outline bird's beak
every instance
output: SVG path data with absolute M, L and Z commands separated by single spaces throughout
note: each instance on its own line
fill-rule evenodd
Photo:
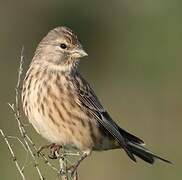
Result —
M 77 58 L 81 58 L 89 55 L 81 48 L 79 48 L 75 50 L 72 52 L 72 57 L 73 57 L 77 59 Z
M 80 57 L 88 56 L 88 54 L 82 49 L 80 49 L 78 53 L 79 53 Z

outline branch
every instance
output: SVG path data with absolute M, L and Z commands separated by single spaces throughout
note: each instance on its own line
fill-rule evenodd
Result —
M 24 175 L 22 170 L 21 169 L 17 159 L 13 150 L 8 140 L 8 138 L 7 138 L 1 128 L 0 131 L 0 132 L 6 143 L 11 154 L 12 158 L 15 163 L 16 167 L 22 178 L 22 180 L 26 180 L 25 176 Z

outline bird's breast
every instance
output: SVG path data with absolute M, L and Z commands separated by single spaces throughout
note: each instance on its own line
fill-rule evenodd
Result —
M 70 145 L 79 149 L 85 150 L 86 149 L 93 148 L 95 144 L 99 143 L 101 137 L 101 133 L 99 130 L 99 124 L 84 107 L 77 103 L 77 99 L 78 99 L 76 90 L 75 90 L 72 82 L 70 82 L 68 77 L 61 75 L 50 74 L 48 75 L 44 74 L 42 75 L 38 75 L 39 79 L 32 79 L 31 76 L 24 83 L 23 106 L 26 114 L 29 120 L 32 124 L 38 133 L 51 142 L 63 145 Z

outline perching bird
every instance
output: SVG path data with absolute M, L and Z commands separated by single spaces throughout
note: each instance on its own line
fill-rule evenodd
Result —
M 23 83 L 22 97 L 23 107 L 24 111 L 30 122 L 39 134 L 41 135 L 54 145 L 60 146 L 71 147 L 75 148 L 83 152 L 83 155 L 77 163 L 75 163 L 75 168 L 79 165 L 82 160 L 94 150 L 99 151 L 119 148 L 124 150 L 129 157 L 134 161 L 136 161 L 136 156 L 151 164 L 157 159 L 170 163 L 170 161 L 164 159 L 154 154 L 144 147 L 144 142 L 139 138 L 131 134 L 118 126 L 101 104 L 90 85 L 88 83 L 80 74 L 78 70 L 78 65 L 81 58 L 87 55 L 77 37 L 72 30 L 66 27 L 57 27 L 49 32 L 40 43 L 37 48 Z

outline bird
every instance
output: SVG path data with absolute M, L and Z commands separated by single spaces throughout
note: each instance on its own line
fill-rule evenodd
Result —
M 23 109 L 29 121 L 40 135 L 51 143 L 51 147 L 53 150 L 57 150 L 61 147 L 72 148 L 79 150 L 83 154 L 78 161 L 73 164 L 74 170 L 78 167 L 82 160 L 86 158 L 93 151 L 101 151 L 113 149 L 123 149 L 131 160 L 135 162 L 137 161 L 136 156 L 148 163 L 153 164 L 156 159 L 169 163 L 171 162 L 153 153 L 146 148 L 143 140 L 120 127 L 112 118 L 103 106 L 99 100 L 91 86 L 82 76 L 79 71 L 79 67 L 80 59 L 88 55 L 84 49 L 76 34 L 70 28 L 63 26 L 59 26 L 49 31 L 47 35 L 41 40 L 35 52 L 23 82 L 22 95 L 22 99 Z

